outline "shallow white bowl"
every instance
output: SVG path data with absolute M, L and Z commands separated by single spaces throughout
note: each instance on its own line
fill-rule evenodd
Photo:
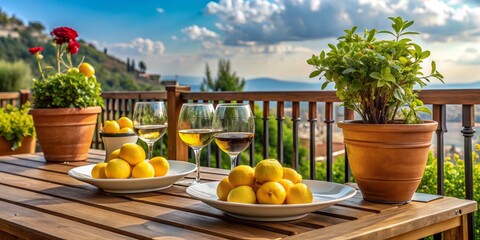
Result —
M 183 161 L 168 160 L 170 167 L 166 175 L 161 177 L 129 179 L 97 179 L 91 177 L 91 171 L 95 164 L 88 165 L 74 168 L 68 171 L 68 175 L 76 179 L 93 185 L 107 192 L 116 193 L 137 193 L 153 191 L 165 189 L 171 186 L 177 181 L 196 170 L 195 164 Z
M 356 194 L 356 190 L 348 186 L 324 181 L 302 180 L 311 190 L 314 198 L 313 203 L 305 204 L 284 204 L 280 205 L 258 204 L 250 204 L 234 203 L 218 200 L 216 193 L 216 189 L 219 182 L 204 183 L 193 185 L 187 188 L 187 192 L 190 196 L 203 202 L 213 207 L 223 211 L 232 216 L 248 220 L 263 221 L 286 221 L 298 219 L 304 217 L 309 213 L 328 207 L 336 203 L 352 197 Z

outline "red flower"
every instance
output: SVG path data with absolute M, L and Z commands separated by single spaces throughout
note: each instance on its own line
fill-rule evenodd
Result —
M 41 46 L 37 47 L 33 47 L 29 49 L 29 53 L 33 55 L 37 54 L 38 53 L 43 51 L 45 49 Z
M 54 30 L 50 33 L 54 38 L 54 42 L 57 44 L 69 43 L 72 41 L 77 41 L 74 39 L 78 37 L 78 33 L 73 29 L 68 27 L 59 27 L 59 28 L 52 29 Z
M 73 40 L 69 42 L 67 49 L 70 53 L 70 54 L 74 55 L 72 54 L 77 54 L 79 50 L 80 46 L 80 45 L 77 41 Z

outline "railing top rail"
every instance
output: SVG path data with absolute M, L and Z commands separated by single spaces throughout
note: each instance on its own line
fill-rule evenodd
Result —
M 117 99 L 149 99 L 162 100 L 166 100 L 167 98 L 167 92 L 163 91 L 106 91 L 102 92 L 102 98 Z
M 336 96 L 334 91 L 278 91 L 272 92 L 262 91 L 260 92 L 185 92 L 180 95 L 183 100 L 204 100 L 219 101 L 223 100 L 227 101 L 232 100 L 261 101 L 280 101 L 295 102 L 299 101 L 320 102 L 341 102 Z M 426 104 L 480 104 L 480 89 L 444 89 L 440 90 L 424 90 L 420 91 L 419 96 L 424 102 Z
M 20 93 L 18 92 L 0 92 L 0 99 L 18 99 L 20 97 Z

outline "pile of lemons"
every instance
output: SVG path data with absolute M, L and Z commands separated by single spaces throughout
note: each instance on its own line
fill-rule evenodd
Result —
M 165 176 L 169 169 L 169 162 L 163 157 L 155 157 L 145 162 L 146 153 L 142 147 L 134 143 L 127 143 L 122 145 L 120 149 L 113 151 L 106 162 L 102 162 L 95 165 L 92 170 L 91 173 L 92 178 L 126 179 L 131 177 L 134 178 L 148 178 L 161 176 Z
M 102 130 L 104 133 L 109 133 L 113 134 L 118 133 L 133 133 L 133 124 L 132 120 L 127 117 L 122 117 L 117 120 L 108 120 L 104 121 L 104 122 Z
M 222 201 L 242 203 L 253 204 L 257 203 L 262 204 L 295 204 L 312 203 L 313 199 L 312 193 L 308 186 L 302 183 L 302 176 L 293 169 L 284 167 L 275 159 L 266 159 L 261 161 L 253 168 L 246 165 L 241 165 L 236 167 L 230 172 L 228 176 L 221 180 L 216 189 L 217 197 Z

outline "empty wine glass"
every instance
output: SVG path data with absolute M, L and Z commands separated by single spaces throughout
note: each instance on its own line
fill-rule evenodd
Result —
M 165 105 L 163 101 L 157 101 L 155 102 L 138 102 L 135 104 L 133 116 L 133 125 L 134 131 L 138 137 L 146 143 L 148 147 L 148 159 L 151 159 L 153 154 L 153 147 L 154 143 L 164 135 L 167 129 L 167 111 Z
M 194 181 L 188 180 L 182 182 L 182 183 L 192 185 L 200 182 L 200 155 L 202 149 L 212 141 L 213 137 L 212 122 L 214 111 L 213 105 L 208 103 L 184 103 L 181 108 L 178 121 L 178 132 L 181 139 L 184 143 L 193 149 L 197 168 L 196 177 Z
M 238 155 L 248 147 L 252 141 L 254 136 L 255 126 L 254 117 L 249 104 L 231 103 L 227 104 L 218 104 L 213 119 L 213 130 L 215 131 L 214 138 L 216 143 L 219 148 L 230 156 L 231 162 L 231 169 L 238 165 Z

